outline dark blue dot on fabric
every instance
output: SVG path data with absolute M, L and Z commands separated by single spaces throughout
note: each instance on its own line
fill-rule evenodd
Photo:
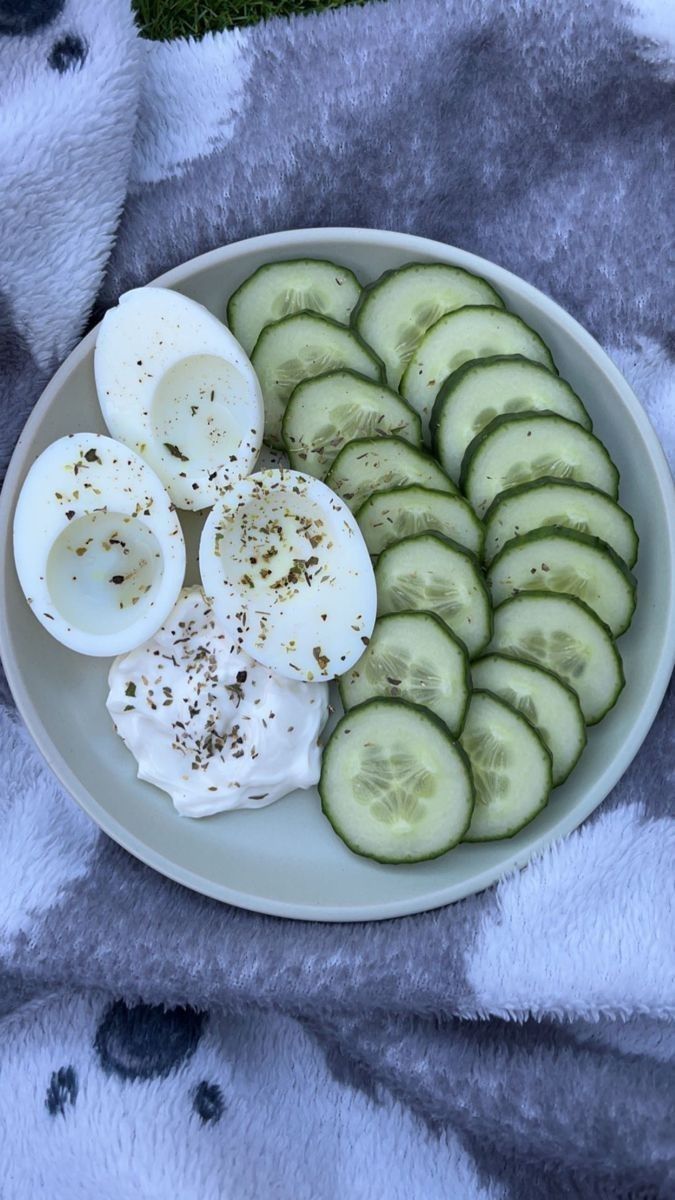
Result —
M 86 44 L 78 35 L 68 34 L 54 43 L 48 58 L 49 66 L 62 74 L 69 70 L 73 70 L 82 66 L 86 58 L 88 49 Z
M 73 1067 L 69 1066 L 60 1068 L 52 1074 L 46 1096 L 45 1104 L 51 1116 L 65 1115 L 66 1106 L 74 1106 L 78 1091 L 77 1075 Z
M 191 1057 L 196 1049 L 203 1030 L 206 1014 L 187 1006 L 165 1010 L 161 1005 L 151 1006 L 142 1003 L 129 1008 L 123 1000 L 115 1001 L 106 1011 L 95 1034 L 94 1047 L 103 1070 L 126 1080 L 140 1080 L 166 1076 L 172 1070 Z
M 224 1102 L 221 1088 L 215 1084 L 202 1081 L 195 1087 L 193 1095 L 193 1107 L 203 1123 L 218 1123 L 224 1111 Z
M 20 36 L 30 34 L 50 23 L 62 12 L 66 0 L 0 0 L 0 34 Z

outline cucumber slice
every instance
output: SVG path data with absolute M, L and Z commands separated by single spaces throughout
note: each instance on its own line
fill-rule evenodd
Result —
M 249 355 L 264 327 L 285 317 L 304 310 L 315 312 L 346 324 L 361 293 L 361 287 L 353 272 L 342 266 L 326 260 L 304 258 L 270 263 L 261 266 L 232 294 L 227 306 L 227 322 L 234 335 Z
M 444 316 L 430 328 L 418 345 L 404 372 L 399 389 L 402 395 L 421 415 L 425 433 L 428 429 L 430 416 L 437 393 L 447 377 L 467 361 L 500 355 L 520 354 L 555 371 L 555 366 L 549 350 L 539 335 L 514 314 L 493 306 L 466 306 Z
M 542 739 L 527 719 L 503 700 L 487 691 L 478 690 L 473 693 L 460 742 L 469 758 L 476 791 L 476 803 L 465 841 L 475 842 L 509 838 L 529 824 L 548 802 L 552 785 L 551 754 Z
M 418 533 L 436 531 L 450 538 L 480 557 L 483 549 L 484 527 L 466 500 L 459 496 L 414 485 L 374 493 L 358 509 L 356 516 L 371 555 L 376 556 L 393 542 Z
M 576 693 L 547 669 L 500 654 L 488 654 L 473 663 L 471 669 L 472 680 L 475 688 L 492 692 L 524 715 L 535 727 L 552 754 L 552 786 L 558 786 L 566 779 L 577 762 L 587 742 L 587 734 L 582 711 Z
M 412 446 L 397 436 L 384 438 L 361 438 L 348 443 L 336 457 L 324 482 L 345 501 L 353 511 L 357 511 L 370 494 L 413 483 L 456 495 L 457 489 L 430 455 Z
M 460 486 L 479 516 L 483 516 L 495 497 L 512 486 L 544 477 L 566 478 L 590 483 L 614 499 L 618 496 L 619 474 L 602 442 L 578 424 L 552 413 L 535 412 L 498 416 L 471 442 L 464 455 L 460 477 Z
M 383 381 L 384 367 L 378 358 L 352 330 L 326 317 L 305 311 L 284 318 L 263 328 L 250 357 L 262 389 L 265 408 L 265 440 L 271 445 L 282 448 L 281 427 L 285 407 L 291 393 L 301 380 L 315 377 L 342 367 L 347 367 L 377 381 Z
M 489 649 L 544 666 L 556 674 L 577 693 L 587 726 L 595 724 L 614 706 L 625 683 L 621 658 L 608 629 L 584 602 L 567 595 L 559 595 L 548 592 L 520 594 L 502 602 L 494 612 L 494 633 Z
M 416 447 L 422 446 L 421 419 L 400 396 L 386 387 L 350 370 L 342 369 L 300 383 L 293 391 L 284 414 L 282 425 L 282 437 L 290 459 L 291 466 L 323 479 L 338 453 L 347 442 L 357 438 L 397 435 Z
M 348 674 L 339 679 L 339 690 L 344 709 L 348 710 L 376 696 L 398 698 L 426 706 L 442 720 L 456 737 L 463 725 L 471 690 L 468 659 L 465 647 L 439 618 L 429 612 L 411 611 L 390 614 L 377 619 L 367 650 Z
M 504 413 L 545 410 L 558 413 L 590 430 L 592 423 L 581 401 L 569 384 L 540 363 L 532 362 L 519 354 L 472 360 L 453 372 L 441 387 L 433 407 L 430 423 L 434 451 L 446 471 L 453 479 L 458 480 L 465 450 L 475 436 L 495 417 Z
M 376 698 L 358 706 L 339 720 L 324 750 L 319 788 L 323 811 L 338 835 L 353 852 L 386 863 L 411 863 L 440 856 L 461 840 L 469 826 L 474 804 L 474 789 L 466 756 L 441 721 L 426 709 L 401 700 Z
M 586 483 L 549 477 L 515 486 L 499 494 L 492 503 L 485 517 L 485 558 L 489 563 L 507 540 L 535 529 L 552 526 L 560 526 L 601 538 L 621 557 L 630 569 L 636 563 L 638 550 L 638 538 L 633 521 L 629 514 L 605 493 Z
M 544 590 L 572 595 L 583 600 L 609 628 L 614 637 L 620 636 L 629 626 L 635 607 L 636 581 L 625 564 L 606 543 L 597 538 L 562 528 L 543 528 L 509 540 L 493 561 L 488 572 L 488 581 L 495 604 L 518 592 Z
M 449 539 L 435 533 L 426 533 L 404 539 L 389 546 L 379 557 L 375 569 L 378 599 L 378 615 L 405 610 L 423 610 L 435 613 L 462 641 L 471 657 L 481 653 L 488 643 L 492 632 L 492 608 L 488 592 L 476 558 L 465 549 Z
M 483 279 L 459 268 L 437 263 L 410 263 L 400 268 L 386 272 L 373 283 L 365 287 L 352 314 L 352 324 L 384 361 L 390 386 L 397 389 L 405 367 L 421 338 L 444 314 L 464 306 L 485 304 L 495 307 L 503 307 L 503 302 L 497 292 Z

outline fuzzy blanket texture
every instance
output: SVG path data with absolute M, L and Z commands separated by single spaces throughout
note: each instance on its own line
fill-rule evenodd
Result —
M 161 878 L 108 840 L 61 790 L 28 739 L 4 684 L 0 710 L 0 1195 L 3 1200 L 306 1200 L 542 1200 L 549 1197 L 651 1200 L 675 1196 L 673 1051 L 675 898 L 671 705 L 666 702 L 641 752 L 613 793 L 582 828 L 497 887 L 444 910 L 384 923 L 341 925 L 296 923 L 247 913 L 205 899 Z M 154 44 L 139 39 L 126 0 L 0 0 L 0 453 L 4 468 L 21 427 L 46 381 L 89 325 L 122 292 L 213 246 L 284 227 L 355 225 L 400 229 L 440 239 L 498 261 L 551 294 L 593 332 L 633 384 L 668 451 L 675 450 L 673 243 L 674 10 L 667 0 L 634 6 L 611 0 L 387 0 L 185 42 Z

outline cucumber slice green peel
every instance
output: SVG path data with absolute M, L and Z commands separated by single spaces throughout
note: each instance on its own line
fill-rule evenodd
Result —
M 374 696 L 399 698 L 423 705 L 444 721 L 453 736 L 457 736 L 462 728 L 471 692 L 468 656 L 464 645 L 435 614 L 419 610 L 384 615 L 377 620 L 366 651 L 352 669 L 339 680 L 340 697 L 346 711 Z
M 437 533 L 426 533 L 406 538 L 389 546 L 378 558 L 375 568 L 379 616 L 404 610 L 422 610 L 435 613 L 465 645 L 471 658 L 485 650 L 492 633 L 492 605 L 478 561 L 466 548 Z
M 552 762 L 550 752 L 533 726 L 522 714 L 489 691 L 477 690 L 473 693 L 461 741 L 469 758 L 476 791 L 476 802 L 471 822 L 465 841 L 498 840 L 511 837 L 532 821 L 548 802 L 552 786 Z
M 474 437 L 498 415 L 527 411 L 552 411 L 578 423 L 588 430 L 592 430 L 592 422 L 582 402 L 569 384 L 544 365 L 517 354 L 474 359 L 455 370 L 443 383 L 434 402 L 430 420 L 430 430 L 434 451 L 444 468 L 453 479 L 458 480 L 464 452 Z
M 249 355 L 260 333 L 265 326 L 295 313 L 307 310 L 321 314 L 341 323 L 347 323 L 362 289 L 353 271 L 327 260 L 300 258 L 264 264 L 249 276 L 231 296 L 227 306 L 227 322 L 232 332 Z
M 480 558 L 483 552 L 484 526 L 464 497 L 416 485 L 409 485 L 373 493 L 357 510 L 356 516 L 370 553 L 376 557 L 389 545 L 405 537 L 424 532 L 438 532 L 465 547 Z
M 621 657 L 607 627 L 584 602 L 571 596 L 544 591 L 521 593 L 502 602 L 494 611 L 494 634 L 487 650 L 510 655 L 546 667 L 556 674 L 577 693 L 587 726 L 598 723 L 616 703 L 625 683 Z
M 600 538 L 614 550 L 630 569 L 637 561 L 639 539 L 631 516 L 604 492 L 586 482 L 544 477 L 504 490 L 494 499 L 485 515 L 485 558 L 488 563 L 509 539 L 538 529 L 558 526 Z
M 439 388 L 451 373 L 468 361 L 503 355 L 520 354 L 555 371 L 555 365 L 548 349 L 540 336 L 515 314 L 502 309 L 489 306 L 466 306 L 445 315 L 428 330 L 412 355 L 400 383 L 400 393 L 422 416 L 424 431 L 428 432 L 431 413 Z
M 319 788 L 323 812 L 338 835 L 353 852 L 383 863 L 412 863 L 441 856 L 462 840 L 469 826 L 474 806 L 474 786 L 467 758 L 459 743 L 452 738 L 442 721 L 427 709 L 402 700 L 375 698 L 355 707 L 338 722 L 324 750 Z
M 578 424 L 549 411 L 503 414 L 495 418 L 474 438 L 465 451 L 460 476 L 460 490 L 466 495 L 479 516 L 483 516 L 493 501 L 502 491 L 515 485 L 546 477 L 580 480 L 594 485 L 615 500 L 618 494 L 619 473 L 602 442 Z
M 390 386 L 397 388 L 404 369 L 421 338 L 444 314 L 464 306 L 485 304 L 495 307 L 503 307 L 503 300 L 487 281 L 460 268 L 446 264 L 413 262 L 384 273 L 374 282 L 365 287 L 352 314 L 352 324 L 381 357 L 385 363 Z
M 518 592 L 544 590 L 571 595 L 584 601 L 608 627 L 615 638 L 625 632 L 631 622 L 636 603 L 636 580 L 622 559 L 601 539 L 564 528 L 546 527 L 510 539 L 493 560 L 488 572 L 488 582 L 495 604 Z
M 250 356 L 262 389 L 265 407 L 265 440 L 271 446 L 282 449 L 281 429 L 285 407 L 292 392 L 299 382 L 344 367 L 349 368 L 379 382 L 384 382 L 384 365 L 353 329 L 313 312 L 302 310 L 264 327 Z
M 567 778 L 578 761 L 587 741 L 586 726 L 576 693 L 555 674 L 542 666 L 516 659 L 508 655 L 490 653 L 475 661 L 470 669 L 474 688 L 492 692 L 525 716 L 537 730 L 552 754 L 552 781 L 555 788 Z
M 457 487 L 445 474 L 434 458 L 398 437 L 391 436 L 384 438 L 360 438 L 346 444 L 335 459 L 324 481 L 355 513 L 372 493 L 410 484 L 416 484 L 457 495 Z
M 422 446 L 421 419 L 399 395 L 385 386 L 351 370 L 345 368 L 299 382 L 290 397 L 282 420 L 282 437 L 292 467 L 323 479 L 343 445 L 355 439 L 367 437 L 399 436 L 417 448 Z

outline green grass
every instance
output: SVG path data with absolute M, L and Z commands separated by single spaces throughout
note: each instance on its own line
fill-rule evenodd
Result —
M 205 0 L 133 0 L 141 33 L 148 38 L 162 40 L 191 35 L 198 37 L 209 31 L 216 31 L 254 24 L 271 16 L 288 16 L 295 13 L 303 13 L 341 7 L 347 3 L 363 4 L 367 0 L 213 0 L 209 3 Z

